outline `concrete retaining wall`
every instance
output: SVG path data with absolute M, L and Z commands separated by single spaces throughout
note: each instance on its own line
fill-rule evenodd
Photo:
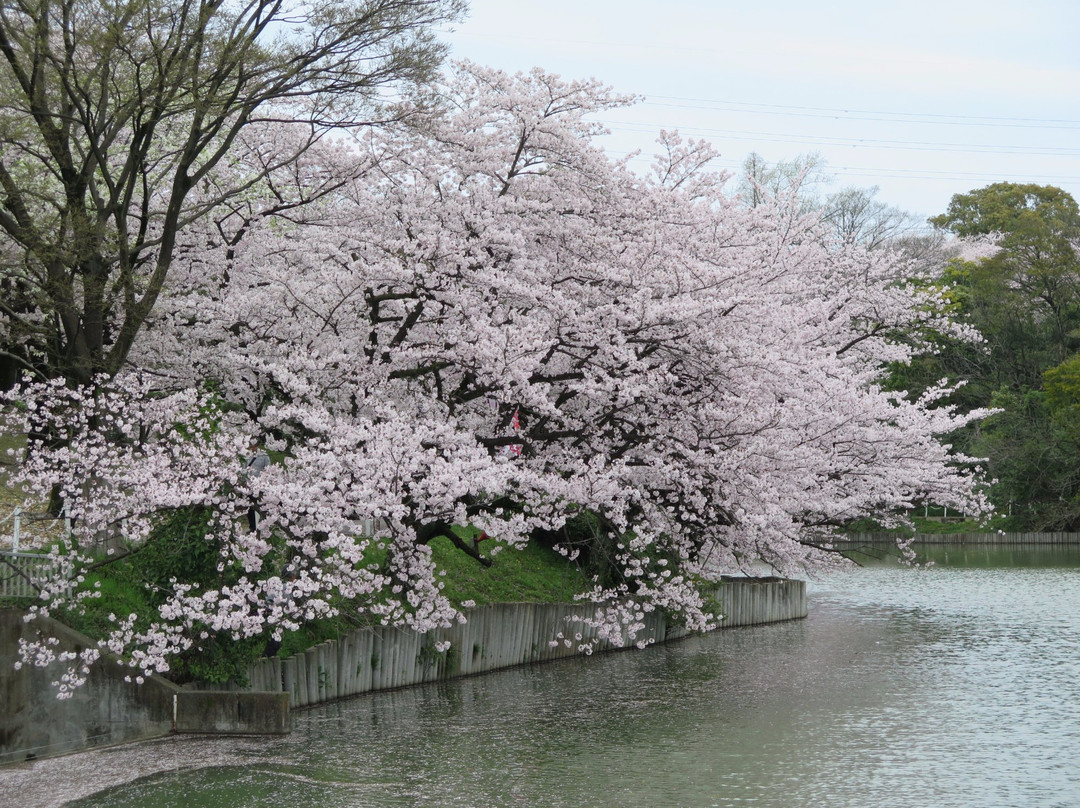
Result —
M 159 677 L 149 677 L 141 684 L 124 681 L 132 670 L 104 657 L 93 664 L 87 682 L 68 700 L 58 700 L 52 682 L 59 674 L 57 668 L 41 669 L 25 665 L 16 671 L 19 639 L 35 640 L 38 632 L 60 639 L 56 651 L 78 651 L 95 645 L 90 639 L 53 620 L 24 621 L 22 610 L 0 608 L 0 764 L 162 736 L 174 731 L 230 733 L 284 733 L 289 731 L 288 698 L 285 693 L 198 693 L 187 691 Z
M 88 681 L 69 700 L 59 701 L 51 683 L 59 675 L 56 669 L 39 669 L 27 665 L 15 671 L 19 639 L 35 640 L 39 628 L 43 633 L 61 639 L 57 651 L 77 651 L 94 646 L 93 642 L 56 621 L 48 620 L 25 623 L 21 610 L 1 609 L 0 614 L 0 763 L 59 754 L 75 750 L 162 736 L 172 728 L 172 696 L 180 690 L 170 683 L 156 679 L 139 686 L 124 681 L 130 670 L 103 658 L 93 665 Z
M 587 605 L 504 603 L 470 609 L 466 623 L 422 635 L 406 629 L 380 628 L 358 630 L 337 641 L 329 641 L 289 659 L 260 660 L 249 671 L 250 689 L 288 692 L 293 707 L 302 707 L 361 693 L 475 674 L 506 667 L 539 662 L 577 655 L 581 644 L 595 640 L 597 652 L 618 648 L 596 640 L 597 631 L 580 621 L 594 614 L 596 607 Z M 714 594 L 725 617 L 720 628 L 775 622 L 806 617 L 805 582 L 775 578 L 729 578 Z M 658 643 L 684 636 L 688 633 L 656 611 L 643 616 L 644 629 L 637 637 Z M 450 648 L 440 653 L 435 646 L 448 641 Z
M 1068 532 L 1010 533 L 982 532 L 980 533 L 951 533 L 939 534 L 931 533 L 915 534 L 914 543 L 919 544 L 1080 544 L 1080 533 Z M 898 534 L 885 532 L 852 534 L 836 539 L 837 546 L 841 547 L 849 543 L 867 543 L 872 544 L 887 543 L 896 544 Z
M 184 690 L 179 694 L 175 731 L 181 733 L 248 734 L 286 734 L 291 731 L 288 696 L 284 693 L 261 692 L 213 691 Z
M 61 639 L 57 650 L 79 651 L 94 644 L 89 639 L 51 619 L 26 623 L 20 610 L 0 608 L 0 765 L 84 749 L 158 737 L 173 732 L 286 734 L 290 728 L 289 707 L 315 704 L 360 693 L 475 674 L 506 667 L 578 655 L 580 644 L 596 638 L 596 630 L 575 619 L 592 615 L 595 607 L 579 604 L 496 604 L 469 610 L 466 623 L 422 635 L 412 631 L 388 628 L 358 630 L 336 642 L 327 642 L 289 659 L 262 660 L 251 668 L 249 686 L 222 692 L 181 688 L 159 677 L 149 677 L 141 685 L 123 681 L 131 670 L 105 657 L 93 664 L 89 678 L 70 700 L 58 700 L 52 682 L 57 672 L 24 666 L 15 671 L 19 638 L 34 639 L 38 631 Z M 720 627 L 749 625 L 801 618 L 807 615 L 804 581 L 736 578 L 726 580 L 715 595 L 726 618 Z M 687 632 L 656 612 L 641 616 L 646 628 L 638 636 L 658 642 L 685 636 Z M 435 643 L 450 641 L 448 650 L 437 652 Z M 611 650 L 611 646 L 597 641 L 596 650 Z

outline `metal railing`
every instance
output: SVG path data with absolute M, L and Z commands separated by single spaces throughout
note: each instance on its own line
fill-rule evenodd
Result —
M 55 577 L 57 562 L 55 558 L 46 553 L 25 551 L 22 546 L 26 537 L 25 529 L 26 523 L 49 521 L 53 523 L 62 522 L 65 535 L 71 536 L 71 521 L 64 513 L 60 517 L 26 512 L 21 507 L 17 507 L 0 521 L 0 525 L 10 521 L 13 525 L 10 537 L 0 536 L 0 543 L 6 543 L 4 538 L 10 538 L 10 550 L 0 547 L 0 598 L 37 598 L 40 591 L 40 582 Z M 384 526 L 382 519 L 368 519 L 360 520 L 359 527 L 362 535 L 370 535 Z M 35 547 L 39 544 L 31 540 L 30 546 Z
M 56 572 L 56 559 L 43 552 L 29 552 L 23 549 L 23 542 L 26 537 L 25 524 L 46 520 L 51 523 L 62 522 L 66 536 L 70 534 L 71 524 L 66 515 L 58 516 L 28 513 L 21 507 L 15 507 L 12 512 L 0 520 L 0 524 L 12 522 L 12 530 L 10 535 L 11 549 L 0 549 L 0 598 L 37 598 L 40 591 L 40 582 L 53 577 Z
M 53 577 L 57 561 L 48 555 L 20 552 L 0 551 L 0 598 L 37 598 L 40 591 L 39 581 Z
M 0 524 L 12 521 L 11 546 L 11 552 L 20 553 L 22 538 L 24 534 L 23 525 L 24 521 L 39 522 L 44 521 L 63 524 L 64 536 L 71 536 L 71 519 L 67 516 L 66 509 L 62 510 L 61 515 L 57 516 L 50 514 L 35 514 L 26 512 L 21 506 L 16 506 L 9 515 L 0 520 Z

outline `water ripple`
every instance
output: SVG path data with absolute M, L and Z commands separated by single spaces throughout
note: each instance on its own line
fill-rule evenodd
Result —
M 58 793 L 79 808 L 161 808 L 206 806 L 416 808 L 420 806 L 490 808 L 506 806 L 686 808 L 824 806 L 832 808 L 999 808 L 1080 805 L 1080 698 L 1076 693 L 1080 629 L 1080 550 L 1066 556 L 1056 547 L 1046 561 L 1013 555 L 1008 569 L 955 550 L 936 567 L 918 570 L 880 564 L 812 583 L 810 617 L 804 622 L 714 633 L 646 651 L 575 660 L 359 698 L 296 713 L 294 735 L 275 741 L 175 739 L 0 770 L 0 795 L 18 795 L 17 806 L 59 806 Z

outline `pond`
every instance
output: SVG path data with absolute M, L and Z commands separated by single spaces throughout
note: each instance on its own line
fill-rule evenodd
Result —
M 214 806 L 354 808 L 657 806 L 820 806 L 862 808 L 1069 806 L 1080 804 L 1080 547 L 1004 548 L 938 548 L 929 551 L 936 565 L 916 570 L 886 560 L 810 582 L 810 617 L 804 621 L 717 632 L 651 649 L 571 660 L 357 698 L 294 713 L 294 733 L 283 739 L 173 738 L 52 760 L 19 769 L 0 769 L 0 799 L 15 805 L 139 808 Z

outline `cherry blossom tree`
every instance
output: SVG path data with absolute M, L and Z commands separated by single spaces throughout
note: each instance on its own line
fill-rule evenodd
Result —
M 286 169 L 331 128 L 360 125 L 387 114 L 385 103 L 403 83 L 424 79 L 437 66 L 444 49 L 432 36 L 432 28 L 458 16 L 463 5 L 456 0 L 310 0 L 296 4 L 270 0 L 233 3 L 222 0 L 26 0 L 0 8 L 0 194 L 0 247 L 6 258 L 0 271 L 0 382 L 15 369 L 86 385 L 94 375 L 117 373 L 155 304 L 171 268 L 177 239 L 186 226 L 250 187 L 265 171 Z M 235 140 L 250 124 L 283 119 L 307 123 L 307 138 L 292 140 L 293 151 L 264 151 L 246 162 L 248 172 L 218 172 L 213 194 L 207 192 L 207 178 L 231 153 Z
M 170 656 L 221 630 L 237 638 L 280 632 L 349 602 L 380 621 L 426 630 L 460 617 L 441 592 L 428 543 L 442 535 L 482 563 L 490 551 L 465 538 L 467 528 L 514 548 L 536 540 L 591 563 L 596 573 L 589 599 L 605 640 L 633 639 L 645 613 L 664 608 L 696 630 L 714 625 L 702 588 L 725 572 L 767 566 L 785 573 L 831 562 L 830 532 L 860 516 L 894 521 L 922 497 L 978 513 L 977 466 L 935 439 L 980 416 L 943 406 L 940 386 L 914 399 L 879 386 L 885 364 L 910 360 L 924 331 L 977 338 L 947 320 L 935 285 L 909 282 L 913 269 L 895 254 L 839 240 L 788 196 L 764 197 L 751 209 L 725 198 L 712 147 L 663 132 L 653 173 L 643 178 L 601 152 L 592 115 L 630 101 L 591 81 L 570 83 L 539 70 L 514 76 L 463 63 L 421 97 L 407 121 L 342 142 L 322 142 L 186 232 L 161 301 L 129 356 L 134 367 L 91 395 L 48 385 L 18 390 L 26 420 L 68 425 L 69 445 L 35 454 L 22 472 L 30 487 L 61 486 L 78 522 L 68 553 L 72 575 L 102 561 L 94 545 L 119 528 L 129 553 L 150 539 L 163 513 L 194 506 L 206 511 L 205 539 L 220 555 L 219 581 L 174 581 L 155 616 L 119 620 L 107 646 L 147 672 L 167 670 Z M 257 476 L 243 474 L 243 446 L 256 433 L 285 458 Z M 238 155 L 257 152 L 258 144 L 304 136 L 287 125 L 269 125 L 250 141 L 238 138 Z M 55 585 L 42 607 L 89 594 Z M 289 205 L 339 176 L 348 179 L 304 205 Z M 252 506 L 263 518 L 249 533 L 238 516 Z M 228 184 L 244 156 L 210 180 Z

